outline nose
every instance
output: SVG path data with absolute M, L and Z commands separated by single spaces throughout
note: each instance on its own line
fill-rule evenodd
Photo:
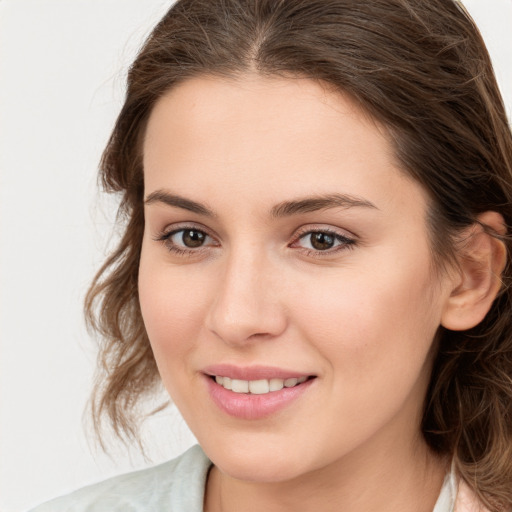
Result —
M 230 255 L 223 263 L 223 267 L 218 277 L 218 288 L 210 306 L 206 320 L 206 327 L 226 343 L 233 345 L 244 344 L 251 341 L 275 338 L 286 329 L 287 320 L 284 308 L 280 299 L 279 272 L 268 260 L 252 251 L 237 252 Z

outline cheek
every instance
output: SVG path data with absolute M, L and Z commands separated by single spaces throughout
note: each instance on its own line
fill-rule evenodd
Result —
M 330 391 L 331 401 L 326 402 L 322 408 L 327 426 L 325 433 L 342 446 L 350 446 L 359 443 L 360 439 L 369 438 L 380 429 L 394 421 L 406 423 L 418 422 L 430 374 L 431 361 L 430 350 L 437 326 L 436 315 L 428 312 L 429 279 L 412 281 L 416 284 L 407 283 L 402 276 L 388 276 L 382 286 L 376 286 L 373 278 L 360 275 L 358 279 L 344 281 L 344 285 L 323 294 L 311 294 L 306 307 L 301 308 L 301 334 L 321 354 L 324 365 L 325 384 Z
M 139 294 L 143 319 L 151 342 L 158 343 L 168 341 L 174 337 L 183 339 L 183 334 L 192 329 L 197 325 L 196 319 L 198 300 L 197 294 L 187 286 L 181 286 L 175 279 L 166 286 L 166 280 L 161 278 L 156 282 L 147 281 L 143 276 L 139 281 Z
M 202 325 L 202 320 L 204 316 L 206 292 L 207 286 L 206 282 L 197 283 L 188 272 L 173 272 L 173 267 L 143 250 L 139 270 L 139 297 L 143 319 L 158 367 L 163 379 L 168 375 L 172 375 L 175 370 L 170 367 L 180 367 L 180 363 L 195 347 Z
M 436 296 L 430 274 L 425 269 L 430 267 L 420 262 L 415 268 L 396 266 L 394 271 L 383 272 L 379 270 L 357 272 L 347 271 L 345 276 L 330 280 L 322 287 L 318 281 L 312 286 L 304 281 L 299 288 L 303 291 L 295 302 L 296 320 L 304 337 L 314 343 L 332 370 L 331 374 L 335 385 L 354 388 L 355 396 L 359 396 L 367 383 L 369 391 L 382 387 L 390 390 L 399 382 L 410 385 L 420 374 L 427 359 L 432 342 L 439 324 L 441 297 Z

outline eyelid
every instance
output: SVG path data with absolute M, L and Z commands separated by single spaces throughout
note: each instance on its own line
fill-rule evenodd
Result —
M 157 241 L 164 237 L 168 237 L 180 231 L 189 229 L 190 230 L 196 230 L 202 232 L 212 238 L 216 240 L 218 237 L 212 233 L 210 229 L 203 225 L 195 222 L 188 222 L 183 222 L 175 223 L 168 225 L 161 230 L 157 232 L 153 238 Z
M 190 256 L 199 255 L 204 251 L 212 247 L 215 247 L 219 245 L 217 237 L 212 234 L 209 229 L 202 225 L 192 222 L 184 222 L 169 225 L 154 235 L 153 240 L 163 244 L 169 252 L 182 256 Z M 204 234 L 216 243 L 212 244 L 207 244 L 194 248 L 178 245 L 172 242 L 171 239 L 175 234 L 188 230 L 198 231 Z
M 331 256 L 337 252 L 353 248 L 359 240 L 356 235 L 346 230 L 342 230 L 329 225 L 307 225 L 300 228 L 294 233 L 292 242 L 289 245 L 289 247 L 302 251 L 309 255 L 316 257 L 326 257 Z M 329 249 L 323 250 L 297 247 L 296 244 L 304 237 L 316 233 L 322 233 L 331 235 L 340 243 Z
M 346 229 L 335 227 L 331 225 L 321 224 L 308 224 L 298 228 L 293 235 L 293 239 L 295 240 L 301 237 L 310 233 L 314 233 L 319 232 L 327 233 L 347 239 L 356 241 L 359 238 L 356 234 Z

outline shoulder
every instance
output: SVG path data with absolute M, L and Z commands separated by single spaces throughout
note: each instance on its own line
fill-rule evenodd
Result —
M 206 477 L 211 463 L 199 446 L 195 445 L 179 457 L 163 464 L 150 468 L 115 477 L 81 489 L 70 494 L 56 499 L 35 508 L 31 512 L 152 512 L 157 512 L 171 510 L 175 512 L 198 512 L 202 510 Z

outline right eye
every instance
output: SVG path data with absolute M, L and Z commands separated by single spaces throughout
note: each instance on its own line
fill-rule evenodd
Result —
M 209 237 L 203 232 L 199 230 L 195 229 L 183 229 L 173 233 L 168 239 L 171 242 L 176 245 L 181 247 L 192 248 L 197 248 L 202 246 Z
M 209 235 L 203 231 L 196 228 L 187 227 L 160 234 L 155 240 L 163 242 L 168 250 L 179 254 L 195 252 L 203 247 L 208 246 L 217 245 L 214 239 Z

